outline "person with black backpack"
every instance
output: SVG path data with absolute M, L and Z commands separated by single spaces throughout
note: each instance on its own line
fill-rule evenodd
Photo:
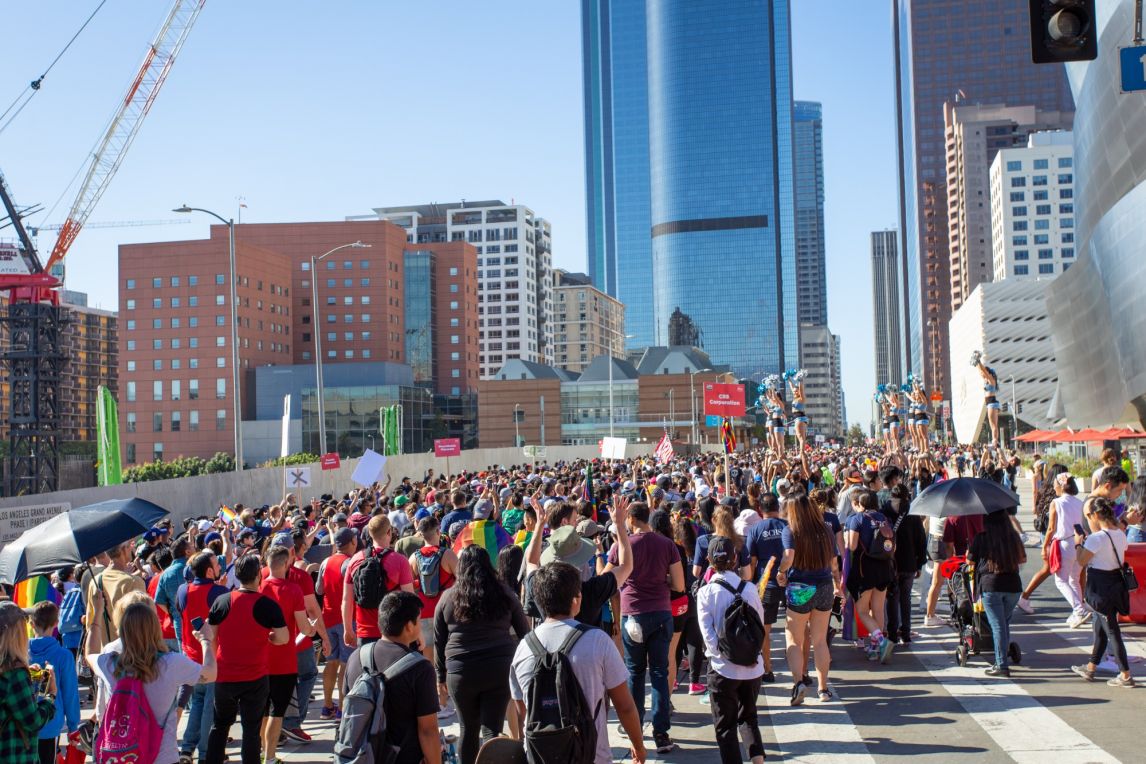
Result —
M 442 754 L 437 717 L 438 697 L 432 663 L 419 653 L 421 599 L 413 593 L 399 591 L 387 594 L 379 608 L 380 639 L 356 650 L 347 661 L 344 679 L 344 707 L 335 743 L 334 760 L 337 764 L 441 764 Z
M 852 501 L 855 512 L 848 520 L 845 531 L 845 543 L 851 555 L 851 563 L 847 579 L 847 588 L 854 602 L 856 615 L 869 633 L 868 660 L 887 663 L 895 644 L 884 635 L 886 619 L 886 594 L 895 577 L 895 531 L 893 525 L 879 509 L 876 493 L 866 490 L 853 492 Z
M 709 663 L 708 684 L 710 704 L 722 764 L 740 764 L 742 760 L 739 733 L 747 747 L 752 764 L 761 764 L 766 756 L 758 723 L 756 703 L 764 670 L 761 648 L 764 637 L 764 612 L 756 586 L 740 578 L 738 552 L 732 539 L 714 535 L 708 549 L 708 561 L 715 573 L 709 582 L 697 591 L 697 605 L 700 630 L 704 640 Z
M 385 515 L 375 515 L 366 525 L 367 534 L 372 542 L 372 548 L 361 550 L 353 556 L 347 566 L 344 582 L 342 608 L 344 631 L 343 639 L 347 646 L 353 648 L 377 640 L 381 635 L 378 624 L 378 608 L 385 594 L 394 590 L 413 592 L 413 574 L 408 561 L 390 549 L 395 535 L 389 520 Z
M 582 603 L 582 575 L 576 566 L 555 560 L 533 573 L 533 594 L 547 618 L 519 644 L 513 658 L 510 679 L 511 694 L 520 717 L 524 720 L 524 746 L 529 764 L 608 764 L 614 760 L 608 739 L 606 696 L 612 705 L 632 745 L 630 753 L 634 764 L 645 762 L 646 754 L 638 711 L 627 686 L 628 670 L 606 632 L 576 620 Z

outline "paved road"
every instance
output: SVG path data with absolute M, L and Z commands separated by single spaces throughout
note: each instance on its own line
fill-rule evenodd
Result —
M 917 629 L 922 636 L 907 649 L 900 650 L 886 666 L 869 663 L 858 649 L 838 641 L 833 650 L 832 682 L 839 699 L 827 705 L 811 700 L 797 709 L 788 706 L 789 674 L 779 670 L 777 684 L 765 686 L 759 706 L 769 761 L 810 762 L 893 762 L 910 755 L 917 762 L 1030 762 L 1035 764 L 1144 761 L 1137 732 L 1146 689 L 1114 689 L 1102 682 L 1086 683 L 1070 672 L 1068 665 L 1085 661 L 1092 640 L 1089 628 L 1073 631 L 1064 626 L 1069 610 L 1051 580 L 1036 593 L 1034 616 L 1016 613 L 1012 637 L 1021 644 L 1025 658 L 1009 681 L 985 678 L 986 658 L 973 659 L 965 669 L 957 666 L 952 656 L 957 641 L 949 627 Z M 719 761 L 713 740 L 709 708 L 679 691 L 674 697 L 673 734 L 681 747 L 656 761 L 702 764 Z M 287 762 L 329 762 L 334 724 L 312 720 L 307 726 L 317 739 L 306 746 L 290 744 L 278 754 Z M 1146 626 L 1126 628 L 1134 673 L 1146 681 Z M 776 667 L 785 669 L 780 635 L 774 636 L 773 657 Z M 619 762 L 626 749 L 610 722 L 614 752 Z M 1039 567 L 1033 558 L 1024 569 L 1024 581 Z

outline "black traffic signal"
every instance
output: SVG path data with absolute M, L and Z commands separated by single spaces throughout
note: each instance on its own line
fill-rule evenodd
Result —
M 1032 54 L 1032 59 L 1035 64 L 1094 60 L 1097 56 L 1097 32 L 1095 24 L 1095 0 L 1029 0 Z

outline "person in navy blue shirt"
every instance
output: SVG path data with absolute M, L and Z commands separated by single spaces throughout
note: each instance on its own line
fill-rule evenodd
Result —
M 869 659 L 887 663 L 894 645 L 884 634 L 886 619 L 886 592 L 894 577 L 894 564 L 892 559 L 873 558 L 868 552 L 879 539 L 875 538 L 881 525 L 889 525 L 887 518 L 878 509 L 877 495 L 869 490 L 853 491 L 851 498 L 855 512 L 846 522 L 845 544 L 852 556 L 847 582 L 848 590 L 856 604 L 855 611 L 870 635 Z
M 784 549 L 782 534 L 788 524 L 779 517 L 780 507 L 777 498 L 772 493 L 764 493 L 759 500 L 759 509 L 764 517 L 750 528 L 747 535 L 745 546 L 750 556 L 754 582 L 759 583 L 770 560 L 775 561 L 763 594 L 762 601 L 764 616 L 764 670 L 763 681 L 771 683 L 775 681 L 771 658 L 770 639 L 773 626 L 777 621 L 779 605 L 784 595 L 784 589 L 775 581 Z
M 452 533 L 454 525 L 460 522 L 466 525 L 473 520 L 473 514 L 467 507 L 467 499 L 465 493 L 460 490 L 455 490 L 451 496 L 453 510 L 444 516 L 440 525 L 442 531 L 448 535 Z

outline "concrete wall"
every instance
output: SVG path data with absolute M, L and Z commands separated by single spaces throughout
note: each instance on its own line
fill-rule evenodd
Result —
M 186 517 L 215 514 L 220 503 L 258 505 L 280 501 L 284 492 L 284 470 L 280 468 L 249 469 L 241 474 L 225 473 L 169 480 L 90 488 L 0 500 L 0 521 L 11 510 L 23 507 L 65 503 L 74 508 L 114 498 L 141 497 L 168 509 L 176 523 Z M 343 460 L 338 470 L 322 471 L 318 464 L 309 465 L 311 486 L 298 491 L 301 502 L 325 493 L 340 495 L 357 486 L 350 479 L 359 460 Z M 519 448 L 469 450 L 448 460 L 449 472 L 455 474 L 464 470 L 481 470 L 490 466 L 520 464 L 527 462 Z M 447 460 L 427 453 L 389 457 L 384 471 L 397 483 L 404 475 L 419 480 L 430 467 L 437 473 L 447 471 Z M 599 455 L 598 446 L 548 446 L 546 463 L 592 458 Z M 625 455 L 631 457 L 651 454 L 653 445 L 630 445 Z

